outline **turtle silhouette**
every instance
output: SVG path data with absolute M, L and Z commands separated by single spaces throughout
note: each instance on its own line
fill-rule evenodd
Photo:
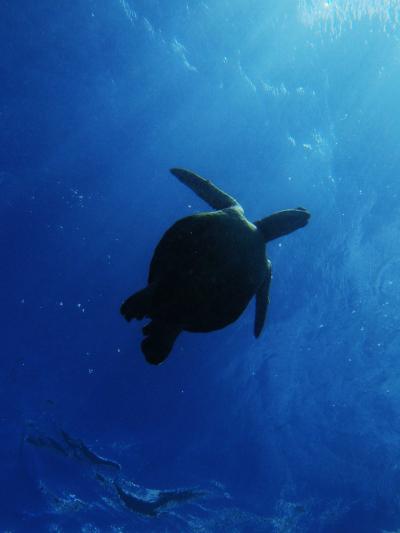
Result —
M 305 226 L 310 218 L 310 213 L 301 207 L 280 211 L 253 223 L 247 220 L 242 207 L 235 199 L 215 186 L 212 182 L 203 178 L 188 170 L 174 167 L 170 172 L 213 208 L 212 212 L 202 212 L 180 219 L 167 230 L 156 247 L 150 266 L 147 287 L 133 294 L 122 305 L 120 311 L 126 320 L 149 318 L 152 320 L 143 328 L 144 337 L 141 347 L 147 361 L 152 364 L 158 365 L 167 358 L 177 337 L 182 331 L 195 332 L 209 332 L 223 328 L 237 320 L 252 298 L 256 296 L 256 308 L 254 328 L 254 336 L 259 337 L 265 321 L 269 300 L 269 292 L 272 272 L 271 263 L 266 256 L 266 243 Z

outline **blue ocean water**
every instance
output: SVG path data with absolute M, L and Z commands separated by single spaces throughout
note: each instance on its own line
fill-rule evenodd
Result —
M 400 320 L 399 181 L 400 4 L 395 0 L 280 0 L 112 0 L 49 0 L 18 2 L 3 0 L 0 7 L 1 72 L 0 193 L 2 365 L 0 395 L 1 468 L 0 532 L 169 532 L 373 533 L 394 532 L 400 528 Z M 145 284 L 152 252 L 165 230 L 178 218 L 209 208 L 167 172 L 173 166 L 189 167 L 239 199 L 250 221 L 301 204 L 313 214 L 308 226 L 267 246 L 274 271 L 268 322 L 260 339 L 253 339 L 254 301 L 230 327 L 210 334 L 181 334 L 168 361 L 157 367 L 148 365 L 140 351 L 141 324 L 127 325 L 118 312 L 121 302 Z

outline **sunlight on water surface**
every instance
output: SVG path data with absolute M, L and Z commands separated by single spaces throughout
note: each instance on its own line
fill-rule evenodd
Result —
M 398 26 L 400 17 L 400 2 L 397 0 L 300 0 L 299 5 L 300 18 L 306 26 L 319 27 L 324 31 L 338 35 L 345 27 L 352 27 L 353 23 L 360 21 L 366 18 L 379 21 L 383 26 L 385 30 L 389 31 Z

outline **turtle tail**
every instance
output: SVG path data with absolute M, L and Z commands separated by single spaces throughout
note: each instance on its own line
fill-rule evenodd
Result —
M 142 329 L 145 336 L 141 344 L 142 351 L 147 361 L 151 364 L 157 365 L 163 362 L 168 356 L 172 348 L 177 337 L 182 330 L 178 327 L 160 320 L 153 320 Z

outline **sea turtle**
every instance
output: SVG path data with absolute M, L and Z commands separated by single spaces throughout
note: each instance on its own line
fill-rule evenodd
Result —
M 147 317 L 152 320 L 143 328 L 144 337 L 141 346 L 147 362 L 158 365 L 167 358 L 177 337 L 182 331 L 197 332 L 208 332 L 222 328 L 235 321 L 245 309 L 252 297 L 256 295 L 256 312 L 254 330 L 255 338 L 260 335 L 266 317 L 271 277 L 271 263 L 266 257 L 266 242 L 289 233 L 306 225 L 311 214 L 301 207 L 280 211 L 253 223 L 246 219 L 243 209 L 235 199 L 218 188 L 211 182 L 186 169 L 174 168 L 170 172 L 212 207 L 215 211 L 198 213 L 179 220 L 166 231 L 156 248 L 151 262 L 147 287 L 130 296 L 122 305 L 120 311 L 127 321 Z

